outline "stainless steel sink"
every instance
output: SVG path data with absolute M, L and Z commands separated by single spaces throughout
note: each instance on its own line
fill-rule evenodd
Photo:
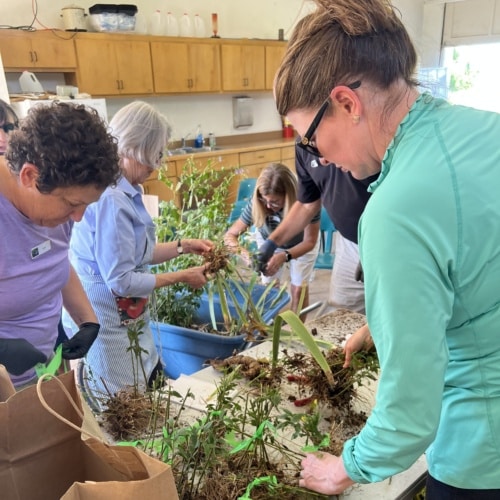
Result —
M 206 146 L 199 148 L 189 147 L 185 146 L 187 147 L 173 149 L 168 151 L 168 155 L 171 156 L 190 154 L 195 154 L 205 152 L 218 151 L 224 149 L 220 146 L 211 147 Z

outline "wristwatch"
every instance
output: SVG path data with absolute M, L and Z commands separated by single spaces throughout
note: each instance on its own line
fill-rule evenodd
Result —
M 181 239 L 180 238 L 177 242 L 177 251 L 178 255 L 180 255 L 184 253 L 184 251 L 181 243 Z
M 284 262 L 289 262 L 293 258 L 290 252 L 286 250 L 285 249 L 286 261 Z

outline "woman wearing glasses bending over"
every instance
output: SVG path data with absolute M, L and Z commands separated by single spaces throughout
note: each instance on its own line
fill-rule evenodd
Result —
M 266 167 L 258 177 L 255 190 L 252 197 L 236 222 L 230 227 L 225 236 L 226 245 L 239 250 L 249 266 L 252 262 L 247 250 L 239 247 L 239 236 L 253 225 L 257 228 L 256 235 L 256 241 L 259 248 L 268 237 L 279 225 L 297 198 L 297 181 L 293 172 L 283 164 L 273 163 Z M 302 284 L 306 285 L 302 307 L 306 307 L 309 303 L 309 283 L 311 279 L 315 261 L 319 250 L 319 227 L 320 213 L 317 213 L 312 219 L 305 229 L 275 251 L 274 255 L 268 262 L 261 281 L 265 284 L 274 279 L 279 283 L 285 264 L 290 263 L 290 274 L 292 303 L 291 307 L 293 311 L 297 311 L 302 291 Z M 301 319 L 306 319 L 304 314 Z
M 375 407 L 360 434 L 345 443 L 341 457 L 309 455 L 303 460 L 300 485 L 327 494 L 337 494 L 354 483 L 378 482 L 408 468 L 425 452 L 429 470 L 425 499 L 500 499 L 500 275 L 500 147 L 500 114 L 454 105 L 419 91 L 415 79 L 417 54 L 398 13 L 387 0 L 316 0 L 318 8 L 299 22 L 287 46 L 287 50 L 274 82 L 278 113 L 289 118 L 305 146 L 310 145 L 324 158 L 361 180 L 380 172 L 378 179 L 370 184 L 372 195 L 361 218 L 359 228 L 359 250 L 364 273 L 367 320 L 380 360 L 381 371 Z

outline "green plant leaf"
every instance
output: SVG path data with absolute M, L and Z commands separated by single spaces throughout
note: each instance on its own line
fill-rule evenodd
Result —
M 316 343 L 314 338 L 297 315 L 291 311 L 285 311 L 277 315 L 279 318 L 285 321 L 291 327 L 292 331 L 302 342 L 316 361 L 324 373 L 330 386 L 334 386 L 334 377 L 330 367 L 326 359 Z M 277 360 L 278 350 L 278 344 L 280 339 L 281 323 L 279 326 L 279 332 L 276 331 L 278 321 L 275 321 L 275 329 L 273 333 L 273 366 L 275 363 L 275 355 Z

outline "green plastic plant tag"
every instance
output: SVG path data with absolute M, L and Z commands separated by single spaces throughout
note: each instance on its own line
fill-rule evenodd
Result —
M 35 370 L 38 378 L 45 374 L 49 374 L 50 375 L 55 376 L 60 367 L 62 363 L 62 343 L 56 349 L 54 355 L 50 361 L 46 364 L 42 363 L 38 363 L 35 367 Z
M 254 487 L 264 483 L 268 483 L 272 487 L 278 484 L 276 476 L 265 476 L 258 478 L 254 479 L 247 487 L 245 492 L 243 496 L 240 497 L 236 500 L 251 500 L 250 493 Z

